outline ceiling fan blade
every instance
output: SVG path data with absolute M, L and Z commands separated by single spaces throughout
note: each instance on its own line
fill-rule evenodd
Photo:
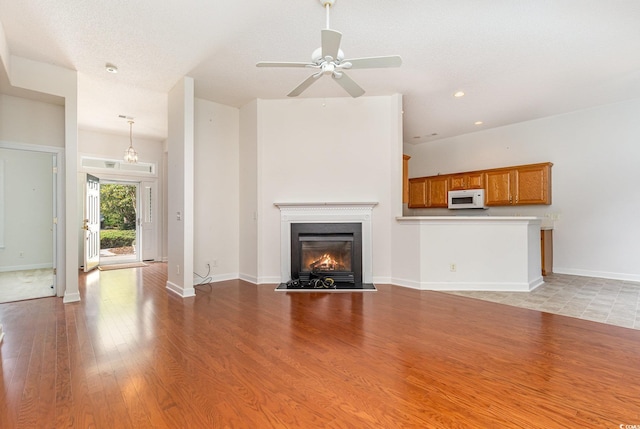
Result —
M 312 63 L 304 62 L 259 62 L 255 65 L 258 67 L 302 67 L 311 66 L 315 65 Z
M 329 29 L 321 29 L 322 51 L 322 57 L 325 58 L 328 56 L 335 60 L 338 55 L 342 35 L 343 34 L 337 31 Z
M 299 95 L 305 90 L 313 84 L 322 74 L 320 73 L 316 73 L 312 75 L 311 75 L 295 88 L 286 96 L 290 97 L 295 97 Z
M 353 98 L 357 98 L 365 93 L 364 89 L 362 88 L 354 81 L 347 75 L 343 72 L 340 72 L 338 76 L 333 75 L 334 80 L 348 92 Z
M 353 69 L 376 68 L 385 68 L 398 67 L 402 65 L 402 61 L 401 56 L 395 55 L 391 56 L 371 57 L 350 59 L 342 61 L 342 64 L 347 65 L 344 63 L 349 63 L 352 65 L 349 67 L 343 67 L 346 69 Z

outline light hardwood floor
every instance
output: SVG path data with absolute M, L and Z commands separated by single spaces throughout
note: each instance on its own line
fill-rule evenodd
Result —
M 415 290 L 380 284 L 376 293 L 274 293 L 274 285 L 255 285 L 235 280 L 197 288 L 197 297 L 182 300 L 166 291 L 166 264 L 152 264 L 148 267 L 89 273 L 80 277 L 82 302 L 64 305 L 58 297 L 0 304 L 0 319 L 6 335 L 1 347 L 0 428 L 146 428 L 613 428 L 640 423 L 640 331 L 443 293 Z

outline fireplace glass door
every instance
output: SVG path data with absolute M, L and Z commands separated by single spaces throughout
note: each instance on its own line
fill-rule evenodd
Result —
M 301 265 L 302 271 L 319 272 L 346 271 L 352 271 L 351 267 L 353 236 L 341 236 L 333 235 L 331 236 L 300 236 L 301 254 Z
M 362 243 L 361 224 L 357 223 L 296 223 L 291 225 L 291 278 L 307 282 L 311 279 L 329 277 L 338 283 L 362 283 Z
M 353 254 L 353 234 L 299 234 L 300 262 L 300 270 L 299 275 L 301 279 L 307 279 L 315 277 L 330 277 L 339 282 L 354 282 L 352 266 Z

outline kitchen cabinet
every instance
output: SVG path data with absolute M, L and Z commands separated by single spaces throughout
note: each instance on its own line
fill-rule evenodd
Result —
M 543 204 L 551 204 L 551 163 L 542 163 L 501 169 L 487 170 L 485 173 L 485 203 L 489 206 L 520 205 Z
M 485 204 L 489 206 L 503 206 L 512 204 L 512 186 L 513 177 L 512 170 L 503 169 L 501 170 L 493 170 L 485 173 L 485 182 L 486 186 L 485 191 Z
M 525 166 L 516 167 L 516 200 L 515 204 L 551 204 L 551 163 L 540 164 Z
M 444 208 L 448 207 L 448 176 L 432 176 L 426 177 L 409 179 L 409 191 L 408 208 Z
M 459 173 L 408 179 L 408 208 L 425 208 L 448 207 L 448 190 L 485 189 L 485 205 L 490 206 L 503 206 L 518 205 L 551 204 L 551 172 L 552 162 L 543 163 Z
M 541 238 L 541 259 L 542 275 L 544 276 L 552 273 L 553 267 L 553 252 L 552 229 L 543 229 L 540 234 Z
M 449 190 L 483 189 L 484 185 L 484 174 L 480 171 L 481 172 L 463 173 L 449 175 Z
M 448 207 L 448 185 L 449 181 L 447 176 L 434 176 L 428 178 L 426 182 L 427 190 L 427 207 L 429 208 Z
M 426 183 L 427 177 L 421 178 L 408 179 L 408 208 L 427 208 L 427 190 Z

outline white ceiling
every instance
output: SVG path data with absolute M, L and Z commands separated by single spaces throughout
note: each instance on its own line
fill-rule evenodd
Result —
M 640 0 L 337 0 L 331 11 L 331 28 L 343 32 L 342 48 L 347 58 L 401 54 L 404 64 L 398 69 L 353 70 L 348 74 L 367 91 L 365 96 L 402 93 L 404 102 L 404 142 L 419 143 L 622 100 L 640 97 Z M 108 1 L 46 0 L 13 1 L 0 0 L 0 17 L 11 54 L 76 70 L 79 77 L 79 128 L 128 134 L 128 124 L 119 114 L 135 117 L 134 134 L 163 140 L 167 134 L 167 93 L 183 75 L 195 78 L 196 96 L 238 108 L 253 99 L 285 98 L 286 94 L 311 73 L 305 69 L 255 68 L 257 61 L 308 61 L 313 50 L 320 45 L 320 30 L 325 27 L 325 12 L 319 0 L 163 0 L 112 0 Z M 345 92 L 325 76 L 300 97 L 345 97 Z M 105 72 L 105 63 L 115 63 L 120 73 L 113 75 Z M 451 95 L 461 89 L 467 94 L 459 100 Z

